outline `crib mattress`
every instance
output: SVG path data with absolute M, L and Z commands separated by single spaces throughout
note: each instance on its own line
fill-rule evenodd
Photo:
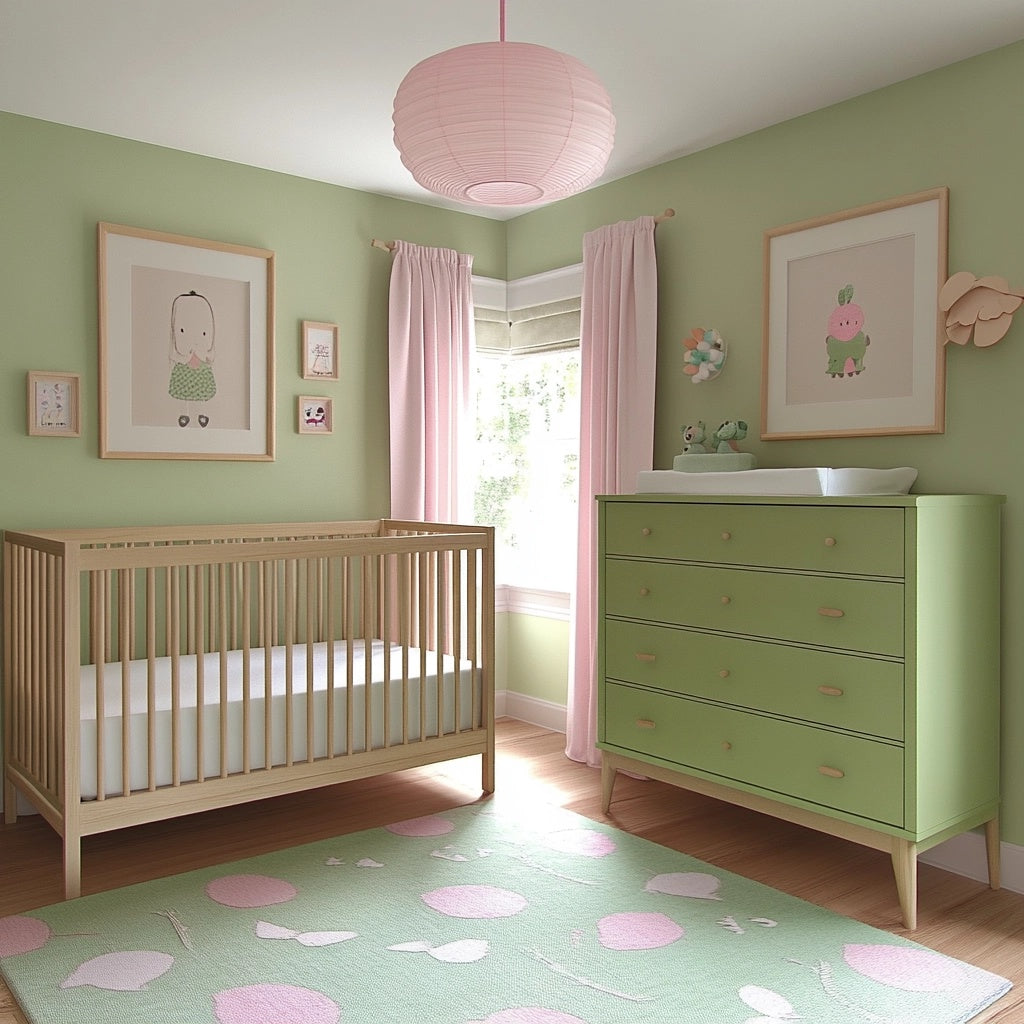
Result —
M 474 728 L 474 708 L 481 708 L 482 671 L 468 660 L 376 640 L 351 642 L 338 641 L 291 647 L 291 698 L 288 693 L 289 650 L 283 646 L 249 650 L 249 768 L 266 768 L 266 717 L 271 721 L 270 764 L 287 763 L 287 732 L 291 732 L 292 760 L 307 760 L 307 701 L 313 701 L 313 757 L 327 756 L 328 678 L 329 658 L 333 660 L 333 754 L 367 750 L 367 711 L 369 707 L 369 749 L 412 739 L 427 737 L 455 731 L 456 691 L 459 696 L 459 729 Z M 179 782 L 195 781 L 200 757 L 204 778 L 221 775 L 222 761 L 230 774 L 243 771 L 245 653 L 232 650 L 225 655 L 227 746 L 221 750 L 221 654 L 179 657 L 179 707 L 178 714 Z M 152 710 L 148 706 L 148 663 L 144 660 L 129 662 L 129 789 L 149 788 L 149 715 L 153 715 L 155 786 L 173 783 L 173 723 L 171 658 L 155 659 Z M 123 715 L 121 662 L 104 664 L 102 721 L 104 792 L 109 796 L 124 791 L 122 760 Z M 81 798 L 94 799 L 98 793 L 96 695 L 96 667 L 89 664 L 81 668 Z M 198 684 L 200 660 L 203 676 L 202 701 Z M 390 697 L 385 723 L 385 688 Z M 349 708 L 351 703 L 351 747 L 349 743 Z M 348 694 L 351 657 L 351 700 Z M 200 751 L 199 719 L 203 720 Z M 306 669 L 311 651 L 311 673 Z

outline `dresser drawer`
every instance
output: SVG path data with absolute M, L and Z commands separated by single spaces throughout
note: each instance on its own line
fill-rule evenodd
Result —
M 603 505 L 605 516 L 605 549 L 606 553 L 741 565 L 749 565 L 880 576 L 902 577 L 904 570 L 904 509 L 841 507 L 663 503 L 649 502 L 608 502 Z
M 605 684 L 605 742 L 621 749 L 647 755 L 764 790 L 896 826 L 903 826 L 903 748 L 875 741 L 656 692 L 609 682 Z
M 895 740 L 903 739 L 904 701 L 902 663 L 632 621 L 609 619 L 604 625 L 605 675 L 614 679 L 853 731 Z
M 747 569 L 610 558 L 603 565 L 607 615 L 642 619 L 898 657 L 903 655 L 904 593 L 903 583 Z

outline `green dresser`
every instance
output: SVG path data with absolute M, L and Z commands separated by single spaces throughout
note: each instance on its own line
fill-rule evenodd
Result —
M 989 495 L 925 495 L 834 498 L 634 495 L 599 497 L 599 746 L 603 752 L 603 803 L 608 811 L 617 770 L 624 768 L 806 825 L 891 853 L 905 924 L 916 927 L 917 853 L 961 832 L 985 824 L 990 884 L 998 888 L 1000 496 Z

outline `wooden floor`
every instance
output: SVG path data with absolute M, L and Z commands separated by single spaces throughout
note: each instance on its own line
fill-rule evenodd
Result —
M 508 719 L 499 723 L 497 788 L 563 806 L 875 926 L 1010 978 L 1016 987 L 976 1022 L 991 1024 L 1024 1024 L 1024 896 L 988 887 L 927 865 L 920 865 L 919 928 L 912 934 L 902 929 L 889 857 L 883 854 L 656 782 L 619 776 L 609 817 L 601 814 L 599 772 L 565 759 L 563 736 Z M 83 889 L 86 894 L 435 812 L 474 800 L 479 794 L 479 757 L 362 781 L 92 837 L 84 842 Z M 0 829 L 0 916 L 28 911 L 60 900 L 61 852 L 55 833 L 34 815 Z M 0 1024 L 26 1024 L 7 989 L 0 981 Z

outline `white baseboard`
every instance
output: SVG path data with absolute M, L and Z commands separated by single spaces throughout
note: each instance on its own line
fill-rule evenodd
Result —
M 510 691 L 496 691 L 495 698 L 495 709 L 496 717 L 510 717 L 534 725 L 564 734 L 566 730 L 566 707 L 562 705 Z
M 973 832 L 967 832 L 954 837 L 920 855 L 920 861 L 978 881 L 988 882 L 987 860 L 984 835 Z M 1024 846 L 1002 842 L 1000 848 L 1001 874 L 1001 884 L 1003 888 L 1019 893 L 1024 893 Z

